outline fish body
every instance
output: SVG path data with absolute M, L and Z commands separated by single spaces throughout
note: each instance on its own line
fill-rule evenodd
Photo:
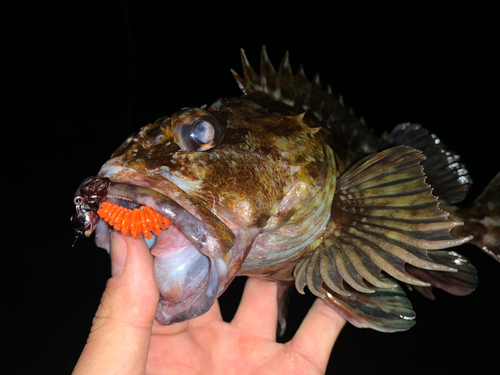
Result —
M 114 152 L 95 177 L 85 180 L 77 190 L 75 201 L 77 212 L 73 219 L 78 234 L 88 236 L 95 231 L 97 245 L 109 250 L 111 227 L 96 214 L 100 204 L 107 202 L 133 208 L 143 205 L 152 208 L 174 224 L 148 242 L 155 259 L 155 277 L 161 294 L 156 317 L 164 325 L 193 318 L 206 312 L 236 276 L 246 275 L 280 283 L 284 287 L 294 285 L 303 294 L 305 286 L 355 325 L 385 331 L 406 330 L 414 324 L 414 312 L 398 281 L 409 285 L 431 298 L 433 286 L 461 295 L 470 293 L 478 283 L 475 269 L 466 259 L 449 249 L 471 240 L 480 233 L 476 244 L 498 259 L 498 228 L 495 221 L 484 219 L 498 215 L 497 177 L 473 209 L 464 209 L 453 206 L 463 199 L 471 183 L 469 175 L 457 156 L 420 125 L 403 124 L 379 138 L 327 90 L 323 90 L 318 77 L 309 83 L 302 69 L 293 75 L 287 55 L 276 72 L 263 48 L 260 75 L 256 75 L 242 52 L 243 77 L 233 74 L 243 93 L 241 97 L 219 99 L 209 106 L 183 109 L 146 126 L 130 137 Z M 284 315 L 279 321 L 284 327 Z

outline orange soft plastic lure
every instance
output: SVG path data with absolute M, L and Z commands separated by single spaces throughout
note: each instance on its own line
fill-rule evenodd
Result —
M 170 225 L 170 221 L 149 206 L 143 206 L 133 209 L 128 209 L 109 202 L 103 202 L 97 212 L 97 214 L 116 230 L 120 230 L 124 235 L 130 235 L 135 238 L 141 238 L 141 234 L 147 239 L 151 239 L 153 233 L 158 236 L 161 234 L 161 230 L 167 229 Z

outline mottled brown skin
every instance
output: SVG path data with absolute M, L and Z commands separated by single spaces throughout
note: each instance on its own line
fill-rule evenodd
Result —
M 135 138 L 127 140 L 111 157 L 120 156 L 124 165 L 138 171 L 149 179 L 156 180 L 159 189 L 164 179 L 180 178 L 184 183 L 197 185 L 196 189 L 184 189 L 192 204 L 204 207 L 232 228 L 261 228 L 260 232 L 268 232 L 289 221 L 299 207 L 279 208 L 283 198 L 289 192 L 292 185 L 300 181 L 310 185 L 307 193 L 312 195 L 325 186 L 325 168 L 334 164 L 335 176 L 339 176 L 364 154 L 361 147 L 352 147 L 360 142 L 351 142 L 360 136 L 367 145 L 366 135 L 361 130 L 357 136 L 348 131 L 350 127 L 364 129 L 357 118 L 344 109 L 340 102 L 324 100 L 325 94 L 318 82 L 313 82 L 311 91 L 305 89 L 296 95 L 298 101 L 300 95 L 311 95 L 311 99 L 304 99 L 303 104 L 324 101 L 324 105 L 318 106 L 315 111 L 303 112 L 300 101 L 294 107 L 261 95 L 249 94 L 240 98 L 220 99 L 204 110 L 188 109 L 177 112 L 169 118 L 163 118 L 144 128 Z M 219 145 L 206 151 L 183 151 L 176 142 L 173 129 L 179 120 L 199 111 L 205 111 L 217 118 L 223 129 L 224 135 Z M 313 251 L 314 247 L 308 248 L 290 255 L 282 262 L 263 267 L 243 270 L 240 274 L 257 275 L 278 280 L 293 280 L 292 272 L 297 260 Z M 240 268 L 250 248 L 243 254 L 234 254 L 230 267 L 235 270 Z M 325 160 L 323 150 L 326 146 L 333 150 L 333 160 Z M 330 130 L 336 122 L 343 125 L 339 134 L 333 135 Z M 274 220 L 272 227 L 265 227 L 272 216 Z M 297 80 L 302 85 L 308 81 Z
M 322 146 L 317 129 L 312 129 L 304 123 L 303 118 L 297 111 L 283 104 L 277 105 L 275 111 L 263 107 L 250 98 L 221 99 L 206 109 L 185 109 L 145 127 L 134 137 L 128 139 L 115 152 L 99 174 L 115 182 L 146 186 L 167 195 L 212 228 L 211 232 L 224 234 L 227 230 L 219 230 L 221 225 L 228 228 L 242 244 L 220 257 L 227 266 L 227 275 L 219 278 L 219 296 L 224 291 L 240 270 L 252 247 L 254 238 L 265 231 L 271 232 L 288 222 L 299 207 L 281 207 L 282 199 L 298 181 L 306 181 L 309 187 L 304 193 L 320 191 L 325 183 L 325 164 Z M 223 137 L 220 143 L 213 148 L 202 151 L 191 151 L 183 150 L 174 130 L 178 122 L 200 114 L 209 114 L 217 119 L 223 130 Z M 286 271 L 272 276 L 276 280 L 290 280 L 294 262 L 291 267 L 281 267 Z M 256 272 L 261 275 L 272 274 L 264 268 Z M 118 168 L 119 172 L 108 174 L 109 167 Z M 268 227 L 268 220 L 273 216 L 273 224 Z M 301 203 L 307 202 L 308 197 L 304 196 Z
M 112 156 L 121 158 L 123 164 L 160 183 L 169 175 L 181 179 L 187 184 L 198 184 L 198 188 L 188 192 L 195 205 L 200 205 L 221 219 L 230 227 L 249 228 L 265 228 L 269 218 L 275 214 L 279 222 L 287 222 L 294 211 L 279 212 L 280 203 L 296 179 L 309 182 L 313 189 L 320 189 L 324 183 L 325 162 L 322 151 L 322 140 L 333 138 L 324 130 L 313 129 L 305 123 L 316 125 L 315 120 L 303 120 L 298 111 L 281 103 L 260 99 L 260 105 L 250 97 L 221 99 L 205 110 L 218 119 L 224 130 L 223 139 L 219 145 L 207 151 L 184 151 L 175 143 L 172 128 L 178 118 L 203 110 L 189 109 L 178 112 L 170 118 L 164 118 L 146 127 L 132 140 L 127 140 Z M 274 274 L 273 278 L 290 280 L 292 267 L 301 255 L 297 254 L 289 263 L 256 270 L 253 274 L 272 274 L 274 269 L 279 268 L 287 271 Z M 348 155 L 347 149 L 340 152 L 342 146 L 334 145 L 338 155 Z M 231 267 L 239 267 L 246 254 L 243 254 Z
M 128 139 L 116 150 L 99 175 L 115 182 L 138 184 L 166 194 L 206 224 L 211 226 L 214 233 L 225 233 L 217 229 L 217 225 L 227 227 L 238 239 L 243 237 L 246 245 L 238 250 L 234 247 L 221 258 L 228 267 L 227 278 L 220 280 L 219 295 L 226 289 L 236 275 L 249 275 L 290 283 L 293 279 L 293 269 L 298 261 L 316 248 L 307 246 L 320 232 L 322 223 L 327 217 L 335 183 L 333 179 L 355 160 L 354 153 L 334 142 L 331 134 L 326 129 L 320 129 L 318 120 L 282 103 L 258 97 L 248 96 L 239 98 L 220 99 L 206 109 L 192 108 L 182 110 L 145 127 L 136 135 Z M 291 227 L 301 228 L 304 233 L 296 250 L 288 250 L 285 243 L 282 250 L 289 251 L 280 256 L 269 265 L 259 266 L 259 262 L 242 269 L 256 237 Z M 201 151 L 184 150 L 175 130 L 179 123 L 189 121 L 190 117 L 212 115 L 221 125 L 223 133 L 220 143 L 209 149 Z M 293 204 L 283 204 L 284 198 L 289 193 L 294 196 Z M 319 201 L 327 206 L 315 217 Z M 325 190 L 329 191 L 329 198 L 324 199 L 316 197 Z M 119 173 L 109 173 L 110 167 L 118 167 Z M 329 142 L 338 153 L 332 153 L 325 141 Z M 335 168 L 335 158 L 342 167 L 340 171 Z M 309 221 L 315 231 L 309 234 Z M 295 192 L 291 191 L 298 185 L 303 186 Z M 272 252 L 268 251 L 264 243 L 263 250 L 265 254 Z M 295 239 L 291 236 L 290 243 L 294 244 Z M 325 156 L 325 148 L 329 150 Z
M 395 279 L 420 287 L 429 287 L 433 283 L 420 280 L 437 280 L 432 272 L 454 272 L 453 260 L 441 250 L 460 245 L 470 239 L 470 231 L 463 232 L 464 238 L 453 238 L 449 232 L 459 224 L 448 219 L 448 213 L 440 210 L 425 177 L 421 164 L 425 158 L 419 150 L 404 145 L 401 138 L 416 142 L 423 136 L 428 144 L 433 145 L 435 138 L 419 127 L 401 127 L 380 140 L 338 100 L 315 79 L 309 83 L 302 69 L 294 76 L 286 55 L 277 73 L 268 60 L 264 48 L 261 59 L 261 76 L 255 74 L 242 54 L 244 79 L 232 72 L 244 96 L 218 100 L 208 107 L 184 109 L 146 126 L 136 135 L 129 137 L 103 166 L 98 176 L 114 182 L 152 190 L 177 203 L 204 226 L 217 245 L 200 252 L 209 259 L 211 272 L 217 268 L 217 296 L 223 293 L 236 275 L 246 275 L 280 282 L 280 297 L 293 280 L 301 293 L 306 286 L 357 326 L 392 331 L 408 329 L 414 316 L 411 306 Z M 206 312 L 216 298 L 213 294 L 205 300 L 179 303 L 173 321 L 169 312 L 164 324 L 191 318 Z M 449 289 L 464 294 L 471 292 L 475 284 L 475 272 L 469 263 L 460 259 L 462 278 L 458 287 L 453 280 Z M 196 144 L 190 129 L 202 119 L 216 124 L 212 143 Z M 443 161 L 431 159 L 428 168 Z M 405 263 L 414 268 L 413 274 L 406 271 Z M 190 305 L 202 306 L 190 312 Z M 444 276 L 438 283 L 447 284 Z M 469 217 L 467 213 L 454 220 Z M 430 258 L 428 250 L 435 251 Z M 207 287 L 202 282 L 199 289 Z

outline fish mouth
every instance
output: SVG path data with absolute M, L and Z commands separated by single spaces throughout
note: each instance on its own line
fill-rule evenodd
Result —
M 135 181 L 119 182 L 103 177 L 94 178 L 106 181 L 107 189 L 100 202 L 106 201 L 130 209 L 142 206 L 151 207 L 170 221 L 171 225 L 158 236 L 153 235 L 150 240 L 145 240 L 154 258 L 154 275 L 160 294 L 156 318 L 165 325 L 190 319 L 203 314 L 210 309 L 218 295 L 223 291 L 224 281 L 227 277 L 228 266 L 232 256 L 231 249 L 235 240 L 235 235 L 224 223 L 213 214 L 191 201 L 187 194 L 181 194 L 173 187 L 169 193 L 160 192 L 150 186 L 139 186 L 148 182 L 142 179 L 136 185 Z M 111 234 L 114 229 L 104 220 L 100 220 L 95 229 L 95 237 L 96 245 L 109 251 Z
M 183 233 L 202 254 L 210 258 L 221 258 L 230 251 L 235 239 L 234 233 L 219 219 L 207 210 L 204 210 L 186 199 L 177 195 L 177 199 L 187 201 L 189 210 L 180 205 L 179 203 L 166 195 L 148 187 L 133 184 L 114 182 L 112 181 L 104 200 L 116 204 L 121 205 L 127 208 L 134 208 L 140 205 L 151 207 L 170 221 Z

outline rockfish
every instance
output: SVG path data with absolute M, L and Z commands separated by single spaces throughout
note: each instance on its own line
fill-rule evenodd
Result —
M 500 261 L 499 173 L 469 209 L 454 206 L 463 200 L 472 183 L 469 173 L 456 154 L 419 124 L 403 123 L 379 138 L 338 99 L 333 96 L 330 87 L 324 90 L 317 76 L 309 82 L 302 68 L 293 74 L 287 53 L 276 72 L 263 47 L 259 75 L 255 73 L 242 50 L 243 77 L 232 71 L 243 96 L 233 98 L 222 98 L 198 108 L 184 108 L 168 117 L 162 117 L 128 138 L 103 165 L 97 175 L 84 180 L 75 195 L 76 214 L 72 218 L 77 236 L 90 236 L 94 231 L 97 246 L 109 250 L 111 231 L 116 230 L 146 239 L 154 258 L 155 277 L 160 293 L 156 318 L 164 325 L 191 319 L 207 312 L 236 276 L 245 275 L 279 283 L 279 298 L 282 303 L 283 291 L 294 285 L 301 294 L 306 287 L 354 325 L 388 332 L 405 330 L 414 325 L 415 313 L 400 284 L 404 283 L 431 298 L 434 286 L 456 295 L 467 295 L 478 285 L 476 271 L 469 261 L 451 249 L 469 241 Z M 280 325 L 283 330 L 286 318 L 280 308 Z

